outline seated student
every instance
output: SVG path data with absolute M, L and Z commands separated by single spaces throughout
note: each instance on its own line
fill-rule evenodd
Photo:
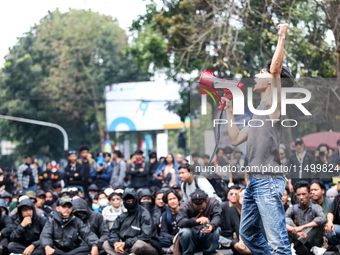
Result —
M 91 184 L 88 188 L 88 195 L 86 199 L 85 197 L 85 200 L 90 208 L 92 208 L 92 202 L 93 198 L 97 195 L 97 197 L 99 193 L 99 189 L 96 184 Z
M 200 189 L 205 190 L 209 197 L 213 197 L 219 201 L 220 202 L 221 202 L 221 198 L 217 195 L 213 187 L 208 180 L 204 177 L 203 176 L 195 177 L 193 173 L 190 168 L 191 168 L 189 164 L 181 164 L 179 168 L 179 177 L 182 182 L 182 186 L 181 187 L 183 195 L 183 201 L 188 201 L 190 197 L 190 194 L 197 189 Z
M 161 211 L 155 203 L 154 198 L 150 190 L 148 189 L 143 189 L 138 193 L 139 203 L 139 204 L 150 212 L 153 222 L 153 231 L 156 231 L 157 229 L 158 224 L 159 226 L 161 215 Z
M 158 255 L 161 251 L 161 246 L 159 240 L 155 236 L 152 230 L 152 219 L 150 213 L 143 207 L 138 204 L 137 195 L 133 188 L 127 188 L 122 196 L 124 205 L 127 211 L 119 215 L 115 221 L 113 226 L 110 230 L 109 241 L 109 245 L 104 242 L 104 250 L 110 255 L 130 254 L 131 253 L 137 255 Z
M 48 218 L 53 217 L 53 211 L 52 207 L 49 206 L 45 204 L 46 199 L 46 195 L 45 191 L 41 190 L 36 190 L 36 198 L 37 202 L 35 204 L 35 208 L 41 209 L 43 212 L 45 217 Z
M 287 210 L 291 204 L 290 196 L 289 187 L 286 187 L 283 195 L 281 200 L 283 204 L 285 212 L 286 210 L 287 212 Z
M 327 215 L 327 223 L 324 229 L 325 236 L 328 240 L 329 245 L 335 246 L 339 244 L 340 244 L 340 194 L 339 194 L 335 196 L 333 201 L 329 212 Z
M 80 255 L 87 255 L 91 252 L 91 255 L 98 255 L 98 238 L 80 219 L 73 215 L 72 210 L 72 200 L 66 196 L 58 199 L 57 207 L 52 220 L 48 221 L 41 234 L 40 241 L 41 246 L 44 250 L 46 255 L 63 255 L 67 254 L 71 255 L 75 254 Z M 85 243 L 81 243 L 83 239 Z
M 8 215 L 8 210 L 5 201 L 2 199 L 0 199 L 0 209 L 1 207 L 0 214 L 0 254 L 8 254 L 8 249 L 9 239 L 11 234 L 14 229 L 12 221 Z
M 12 200 L 13 202 L 9 205 L 10 216 L 11 215 L 12 217 L 12 213 L 11 212 L 15 209 L 17 208 L 18 203 L 18 199 L 19 200 L 21 196 L 24 196 L 26 192 L 24 190 L 20 190 L 20 189 L 16 191 L 14 199 L 15 197 L 16 201 L 13 201 L 13 199 Z M 13 215 L 17 212 L 17 209 L 16 211 Z
M 179 232 L 179 240 L 184 254 L 193 254 L 199 251 L 203 251 L 203 254 L 212 254 L 217 253 L 217 249 L 219 245 L 220 228 L 219 227 L 222 221 L 221 214 L 221 208 L 219 202 L 216 198 L 207 196 L 209 195 L 202 190 L 198 189 L 190 193 L 190 200 L 181 204 L 177 217 L 177 226 L 182 229 Z
M 313 252 L 313 254 L 322 254 L 327 250 L 323 248 L 319 248 L 323 245 L 323 226 L 326 222 L 326 217 L 321 206 L 317 204 L 312 204 L 309 197 L 310 191 L 310 187 L 308 182 L 304 181 L 300 181 L 295 184 L 295 188 L 296 196 L 299 202 L 299 204 L 289 207 L 286 213 L 286 224 L 288 232 L 290 237 L 293 241 L 295 245 L 292 245 L 292 254 L 309 254 L 309 251 Z
M 96 210 L 93 211 L 97 211 L 101 213 L 102 213 L 103 209 L 106 209 L 104 208 L 109 207 L 109 203 L 107 195 L 103 192 L 101 192 L 98 196 L 98 202 L 99 208 Z
M 181 199 L 181 197 L 177 191 L 173 189 L 168 189 L 165 193 L 163 197 L 163 200 L 165 204 L 169 207 L 162 215 L 161 225 L 160 236 L 159 238 L 163 248 L 164 247 L 167 248 L 171 246 L 173 243 L 174 236 L 178 233 L 179 229 L 177 225 L 177 221 L 176 220 L 180 206 L 179 203 Z
M 108 229 L 111 229 L 114 223 L 114 222 L 119 215 L 127 211 L 123 205 L 121 204 L 122 200 L 122 195 L 124 191 L 122 189 L 121 191 L 117 191 L 117 190 L 109 196 L 109 202 L 110 206 L 105 208 L 104 209 L 102 213 L 104 220 L 106 223 L 108 227 Z
M 313 179 L 310 185 L 310 199 L 313 204 L 317 204 L 321 206 L 325 215 L 327 215 L 331 206 L 331 202 L 330 199 L 324 196 L 326 191 L 326 188 L 324 184 L 321 180 L 317 179 Z
M 96 234 L 99 240 L 98 247 L 100 255 L 101 254 L 105 254 L 105 251 L 103 249 L 103 242 L 107 242 L 109 235 L 109 231 L 107 226 L 102 215 L 98 212 L 94 212 L 88 207 L 86 202 L 85 200 L 81 198 L 77 198 L 72 201 L 73 207 L 73 214 L 77 217 L 81 219 L 86 226 L 88 226 L 93 233 Z
M 57 200 L 54 195 L 52 190 L 48 190 L 47 192 L 46 190 L 45 197 L 46 197 L 45 200 L 44 206 L 48 206 L 52 208 L 52 210 L 55 210 L 56 206 L 56 200 Z
M 163 200 L 163 198 L 164 194 L 167 189 L 168 188 L 163 188 L 161 189 L 156 192 L 154 198 L 155 196 L 155 203 L 157 207 L 161 210 L 161 214 L 165 212 L 166 208 L 167 209 L 165 204 Z
M 45 218 L 37 214 L 33 203 L 27 196 L 23 196 L 19 199 L 18 210 L 18 218 L 13 222 L 14 230 L 10 236 L 11 241 L 8 246 L 9 253 L 32 254 L 44 254 L 40 246 L 39 238 L 41 232 L 44 227 L 46 222 Z

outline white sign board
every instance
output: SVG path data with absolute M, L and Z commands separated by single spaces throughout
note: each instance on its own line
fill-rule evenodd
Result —
M 157 154 L 158 158 L 162 156 L 166 157 L 168 153 L 168 134 L 164 133 L 160 133 L 158 134 L 157 135 Z
M 107 100 L 106 105 L 106 113 L 107 127 L 109 132 L 122 131 L 151 130 L 159 130 L 166 129 L 164 125 L 176 125 L 181 124 L 179 116 L 167 110 L 165 104 L 167 100 L 171 101 L 175 100 L 179 101 L 180 99 L 179 93 L 180 85 L 171 81 L 158 81 L 156 82 L 139 82 L 115 84 L 110 87 L 107 87 L 105 95 Z

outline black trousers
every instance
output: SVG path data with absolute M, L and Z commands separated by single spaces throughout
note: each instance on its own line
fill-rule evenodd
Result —
M 22 254 L 23 254 L 24 251 L 28 246 L 23 245 L 17 242 L 10 242 L 8 246 L 9 253 Z M 45 254 L 45 253 L 41 247 L 40 245 L 36 247 L 31 255 L 41 255 Z
M 66 251 L 68 252 L 62 250 L 55 247 L 52 248 L 55 249 L 55 251 L 53 255 L 87 255 L 91 253 L 91 248 L 89 246 L 85 245 L 81 245 L 75 249 L 74 249 L 70 251 Z M 43 252 L 43 255 L 45 255 L 45 249 Z

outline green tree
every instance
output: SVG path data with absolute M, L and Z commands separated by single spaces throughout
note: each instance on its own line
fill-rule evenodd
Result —
M 117 21 L 110 16 L 100 14 L 95 12 L 82 10 L 70 10 L 63 14 L 58 10 L 49 13 L 27 33 L 19 39 L 17 44 L 11 48 L 2 71 L 3 79 L 1 83 L 1 96 L 15 99 L 4 101 L 1 105 L 0 110 L 3 114 L 26 117 L 57 123 L 65 128 L 72 140 L 70 146 L 77 147 L 82 144 L 88 144 L 100 150 L 99 142 L 103 145 L 105 139 L 108 135 L 106 130 L 105 107 L 103 93 L 106 85 L 119 82 L 145 80 L 149 80 L 150 74 L 140 71 L 130 58 L 124 56 L 123 52 L 127 44 L 127 37 L 124 30 L 120 28 Z M 19 142 L 17 152 L 38 154 L 43 153 L 50 156 L 61 156 L 62 141 L 61 136 L 57 131 L 21 123 L 10 123 L 2 121 L 1 129 L 11 139 Z M 48 101 L 26 100 L 19 99 L 26 96 L 31 97 L 66 98 L 68 100 L 52 100 Z

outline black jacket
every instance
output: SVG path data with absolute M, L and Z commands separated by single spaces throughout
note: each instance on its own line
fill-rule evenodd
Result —
M 128 174 L 131 175 L 131 187 L 136 189 L 149 187 L 148 186 L 148 174 L 149 174 L 146 167 L 146 162 L 144 161 L 143 160 L 142 164 L 138 164 L 135 162 L 131 163 L 129 167 Z M 144 170 L 145 171 L 141 172 L 138 170 L 142 168 L 144 168 Z
M 67 184 L 67 186 L 83 186 L 83 182 L 84 172 L 83 165 L 82 165 L 77 162 L 75 168 L 71 167 L 70 162 L 65 168 L 65 177 Z M 74 176 L 77 172 L 78 174 L 78 176 Z M 69 179 L 73 178 L 72 179 L 72 180 Z
M 73 213 L 78 212 L 83 212 L 88 213 L 86 217 L 83 221 L 83 223 L 89 227 L 92 232 L 96 234 L 99 240 L 99 244 L 98 248 L 101 249 L 104 242 L 104 241 L 108 240 L 109 236 L 109 231 L 107 225 L 104 220 L 102 214 L 99 212 L 93 212 L 87 205 L 86 201 L 82 198 L 78 198 L 78 199 L 73 200 Z
M 9 238 L 11 234 L 14 229 L 12 220 L 11 219 L 8 215 L 8 210 L 5 201 L 2 199 L 0 199 L 0 229 L 1 235 L 0 240 L 3 238 Z M 4 208 L 7 212 L 7 214 L 4 214 L 2 212 L 1 208 Z
M 56 247 L 64 251 L 69 251 L 79 247 L 82 242 L 82 240 L 91 247 L 98 246 L 98 239 L 96 235 L 78 218 L 71 213 L 67 222 L 63 222 L 62 214 L 59 212 L 55 212 L 53 219 L 49 220 L 43 230 L 40 239 L 40 243 L 43 249 L 47 246 Z
M 311 178 L 315 179 L 311 176 L 311 165 L 314 164 L 314 158 L 310 153 L 306 152 L 303 158 L 302 165 L 300 163 L 297 157 L 296 151 L 290 155 L 290 156 L 287 161 L 286 166 L 288 166 L 290 170 L 287 176 L 288 179 L 292 179 L 292 185 L 294 186 L 298 181 L 302 180 L 306 181 L 310 184 Z M 308 171 L 304 170 L 308 168 Z
M 46 219 L 37 214 L 33 203 L 30 199 L 24 199 L 19 203 L 18 208 L 18 217 L 14 222 L 14 231 L 10 234 L 11 241 L 17 242 L 26 246 L 28 246 L 32 244 L 36 247 L 40 244 L 39 240 L 41 231 L 42 231 L 45 225 L 46 221 Z M 32 223 L 25 227 L 22 227 L 21 223 L 23 219 L 21 212 L 23 206 L 28 206 L 32 208 L 33 210 L 33 214 Z
M 173 225 L 172 221 L 170 225 L 169 225 L 167 217 L 168 211 L 171 213 L 171 209 L 169 207 L 162 215 L 162 219 L 161 223 L 160 236 L 161 236 L 167 239 L 172 242 L 174 237 L 179 231 L 178 227 L 177 226 L 177 215 L 179 214 L 171 214 L 171 220 L 175 220 L 174 221 L 176 225 Z M 176 227 L 176 229 L 174 232 L 174 227 Z
M 231 213 L 231 208 L 229 207 L 229 203 L 228 201 L 226 202 L 222 202 L 221 204 L 222 214 L 221 233 L 222 236 L 228 238 L 228 239 L 232 239 L 234 230 L 232 225 L 230 213 Z
M 157 231 L 157 228 L 160 223 L 161 211 L 155 204 L 155 202 L 154 197 L 149 189 L 144 189 L 138 193 L 139 204 L 141 199 L 141 198 L 146 196 L 151 197 L 152 201 L 152 205 L 150 209 L 148 208 L 147 208 L 151 215 L 153 222 L 153 231 Z
M 191 200 L 184 202 L 180 207 L 177 217 L 177 224 L 179 228 L 193 228 L 198 233 L 201 226 L 196 222 L 197 218 L 202 217 L 202 216 L 206 217 L 210 220 L 209 224 L 213 226 L 213 231 L 215 231 L 221 224 L 222 219 L 221 214 L 221 207 L 217 199 L 213 198 L 214 197 L 209 197 L 205 210 L 201 212 L 196 211 L 193 205 Z
M 150 214 L 148 210 L 141 206 L 137 203 L 136 207 L 134 212 L 125 212 L 119 215 L 115 221 L 113 226 L 110 231 L 109 240 L 110 245 L 113 247 L 115 242 L 120 242 L 122 239 L 125 243 L 125 247 L 130 248 L 134 245 L 137 240 L 141 240 L 145 242 L 149 243 L 160 252 L 161 250 L 161 246 L 159 241 L 157 237 L 152 235 L 154 232 L 152 228 L 153 221 Z M 138 201 L 137 195 L 134 189 L 130 188 L 125 190 L 125 192 L 123 195 L 123 200 L 127 195 L 131 195 Z

